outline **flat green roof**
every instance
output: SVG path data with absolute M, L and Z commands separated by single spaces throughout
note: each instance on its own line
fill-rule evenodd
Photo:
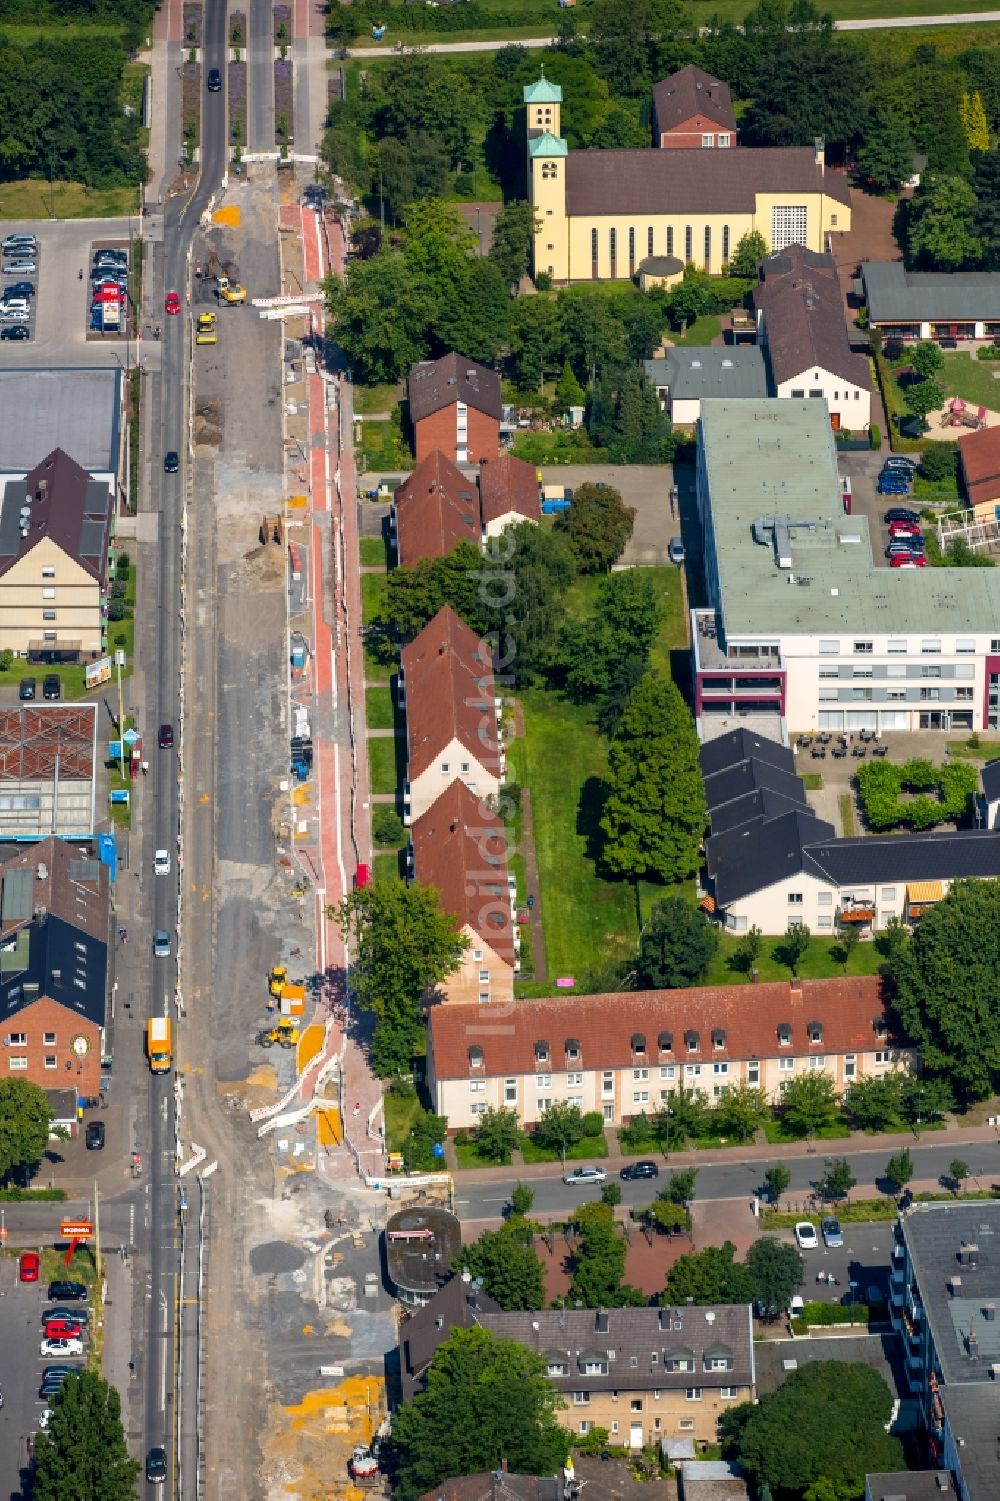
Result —
M 699 433 L 710 490 L 710 521 L 720 581 L 723 624 L 727 637 L 832 632 L 882 634 L 928 631 L 989 632 L 1000 620 L 1000 570 L 933 568 L 907 570 L 876 567 L 866 516 L 844 516 L 835 445 L 825 402 L 812 399 L 745 399 L 703 399 Z M 765 546 L 753 540 L 752 525 L 758 517 L 787 519 L 791 553 L 791 568 L 779 568 L 772 532 Z

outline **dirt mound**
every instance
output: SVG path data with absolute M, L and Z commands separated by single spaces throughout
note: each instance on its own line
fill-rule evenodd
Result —
M 193 429 L 193 438 L 195 446 L 206 446 L 218 448 L 222 439 L 222 419 L 220 403 L 215 400 L 203 399 L 196 402 Z

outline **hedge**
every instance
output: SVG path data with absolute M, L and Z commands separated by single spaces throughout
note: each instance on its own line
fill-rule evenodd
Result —
M 902 826 L 917 830 L 926 830 L 944 821 L 959 822 L 967 817 L 978 783 L 976 768 L 964 762 L 949 762 L 938 768 L 926 760 L 912 759 L 899 765 L 883 760 L 860 766 L 856 775 L 860 806 L 867 826 L 876 832 Z M 900 796 L 903 791 L 936 792 L 937 796 L 922 796 L 904 802 Z

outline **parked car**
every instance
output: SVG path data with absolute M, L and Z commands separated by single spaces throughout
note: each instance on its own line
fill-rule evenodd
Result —
M 884 520 L 890 524 L 894 522 L 901 521 L 919 524 L 921 519 L 918 513 L 911 508 L 901 507 L 890 507 L 884 514 Z
M 912 475 L 919 466 L 919 461 L 904 455 L 891 455 L 884 460 L 883 469 L 897 469 L 905 471 Z
M 61 681 L 57 674 L 49 674 L 45 676 L 43 683 L 43 699 L 50 701 L 55 701 L 60 699 L 61 695 Z
M 29 281 L 25 281 L 12 284 L 4 289 L 0 297 L 0 301 L 12 300 L 16 298 L 32 298 L 35 294 L 35 284 Z
M 603 1183 L 606 1179 L 606 1172 L 601 1168 L 594 1166 L 582 1166 L 563 1175 L 563 1183 L 572 1186 L 594 1183 Z
M 39 1348 L 41 1357 L 60 1357 L 65 1358 L 80 1356 L 84 1353 L 82 1340 L 77 1336 L 70 1338 L 42 1338 Z
M 86 1326 L 89 1322 L 89 1311 L 85 1304 L 77 1306 L 58 1306 L 47 1310 L 42 1319 L 58 1318 L 77 1325 Z
M 37 245 L 36 236 L 31 232 L 13 232 L 0 242 L 0 247 L 6 255 L 10 250 L 25 246 L 34 251 Z
M 87 1300 L 88 1290 L 85 1284 L 73 1281 L 56 1280 L 50 1283 L 47 1292 L 47 1296 L 50 1302 Z
M 21 701 L 30 701 L 35 699 L 36 693 L 36 679 L 30 676 L 22 678 L 19 687 L 19 697 Z
M 903 555 L 910 557 L 916 555 L 925 556 L 925 545 L 922 538 L 906 538 L 891 541 L 885 552 L 885 556 L 890 559 L 896 556 Z
M 85 1144 L 87 1150 L 104 1150 L 106 1134 L 106 1127 L 104 1121 L 93 1121 L 88 1124 L 86 1129 Z
M 668 555 L 670 562 L 678 566 L 683 564 L 685 560 L 685 551 L 682 539 L 678 537 L 673 537 L 668 544 Z
M 794 1227 L 794 1236 L 799 1249 L 803 1250 L 816 1249 L 819 1243 L 815 1226 L 810 1222 L 797 1222 Z
M 15 323 L 0 329 L 0 340 L 9 341 L 20 341 L 29 340 L 31 336 L 28 327 L 23 323 Z
M 658 1165 L 652 1160 L 642 1160 L 626 1166 L 620 1172 L 620 1179 L 627 1181 L 658 1178 Z
M 13 276 L 22 276 L 37 273 L 37 266 L 34 260 L 29 258 L 18 258 L 3 262 L 2 271 L 4 275 Z
M 83 1328 L 82 1324 L 60 1319 L 43 1318 L 43 1335 L 47 1338 L 55 1339 L 64 1338 L 79 1338 Z
M 20 1255 L 18 1265 L 19 1280 L 24 1283 L 39 1281 L 40 1265 L 40 1255 L 33 1251 L 25 1251 Z
M 896 553 L 889 560 L 889 566 L 893 568 L 923 568 L 927 566 L 926 556 L 921 553 Z
M 207 78 L 207 92 L 218 93 L 222 91 L 222 79 L 220 70 L 217 68 L 212 68 L 209 72 Z
M 909 495 L 909 486 L 905 480 L 897 476 L 896 471 L 886 475 L 880 476 L 877 487 L 878 493 L 884 495 Z
M 821 1221 L 821 1231 L 824 1244 L 828 1248 L 838 1248 L 843 1246 L 844 1240 L 840 1222 L 835 1216 L 825 1216 Z

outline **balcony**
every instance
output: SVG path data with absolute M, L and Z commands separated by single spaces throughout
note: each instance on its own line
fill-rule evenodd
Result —
M 837 910 L 837 924 L 849 924 L 860 925 L 873 924 L 875 920 L 875 905 L 871 902 L 861 902 L 843 906 Z

